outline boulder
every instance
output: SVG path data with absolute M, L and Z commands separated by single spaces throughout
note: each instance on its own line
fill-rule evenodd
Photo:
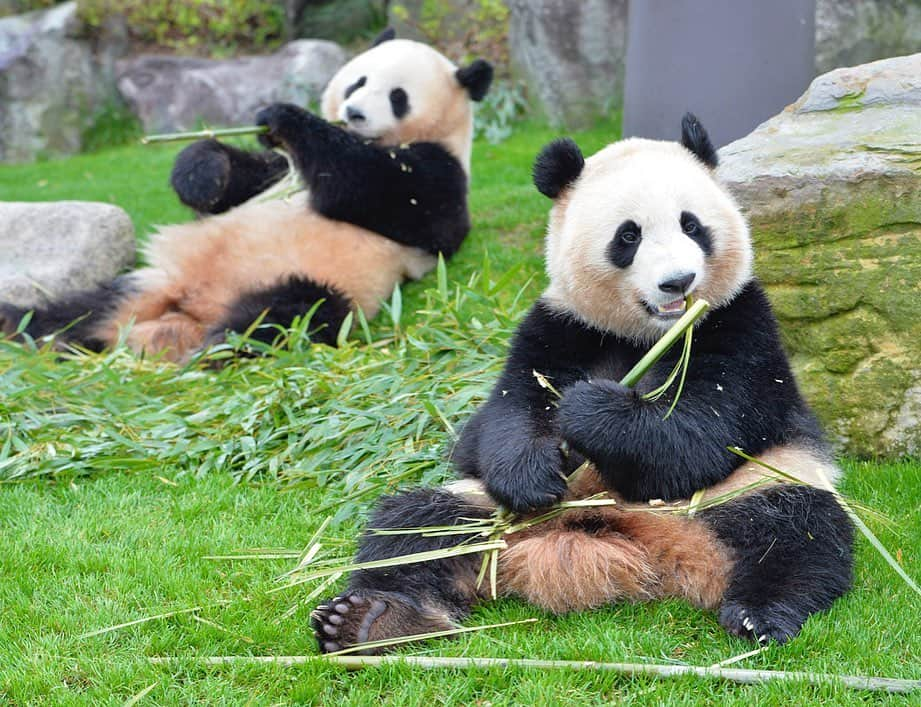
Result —
M 816 74 L 820 74 L 844 66 L 851 66 L 885 58 L 917 52 L 921 46 L 921 3 L 916 0 L 816 0 L 815 55 Z
M 93 114 L 114 96 L 114 87 L 105 79 L 111 72 L 112 53 L 107 50 L 98 55 L 95 45 L 82 37 L 83 27 L 77 16 L 77 2 L 68 2 L 49 9 L 0 19 L 0 162 L 30 161 L 40 155 L 48 156 L 70 154 L 81 150 L 81 134 L 92 123 Z
M 532 99 L 552 123 L 574 129 L 591 125 L 599 116 L 607 114 L 622 102 L 626 43 L 627 0 L 588 0 L 581 2 L 566 0 L 507 0 L 510 11 L 509 32 L 509 51 L 513 70 L 527 83 Z
M 0 301 L 23 307 L 33 306 L 67 292 L 89 288 L 110 281 L 122 270 L 134 264 L 136 243 L 133 225 L 127 213 L 115 206 L 92 202 L 64 201 L 42 203 L 0 202 Z
M 245 126 L 251 124 L 258 109 L 273 102 L 282 101 L 305 105 L 318 99 L 329 80 L 346 61 L 344 49 L 332 42 L 317 40 L 298 40 L 288 44 L 272 55 L 219 60 L 172 56 L 144 55 L 119 62 L 118 89 L 140 119 L 146 132 L 169 132 L 195 129 L 201 121 L 211 127 Z
M 833 71 L 815 79 L 803 97 L 749 135 L 721 149 L 719 174 L 736 196 L 751 221 L 756 248 L 756 270 L 773 301 L 801 386 L 840 449 L 860 456 L 921 454 L 921 212 L 921 53 Z

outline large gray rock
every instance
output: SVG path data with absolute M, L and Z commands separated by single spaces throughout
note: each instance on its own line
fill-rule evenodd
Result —
M 112 280 L 120 271 L 134 264 L 136 243 L 133 225 L 128 215 L 118 207 L 103 203 L 64 201 L 42 203 L 0 202 L 0 301 L 23 307 L 33 306 L 67 292 L 89 288 Z
M 599 115 L 607 114 L 622 101 L 626 39 L 627 0 L 586 0 L 582 2 L 567 0 L 506 0 L 511 12 L 509 28 L 509 49 L 513 70 L 526 81 L 532 96 L 552 123 L 573 129 L 590 125 Z
M 113 59 L 109 52 L 97 53 L 91 43 L 81 37 L 84 28 L 77 17 L 76 2 L 68 2 L 48 10 L 0 19 L 0 161 L 29 161 L 40 155 L 58 155 L 78 152 L 81 146 L 81 135 L 91 122 L 93 114 L 114 92 L 114 87 L 106 84 L 106 76 L 112 72 L 105 64 Z
M 914 53 L 921 50 L 921 0 L 817 0 L 815 41 L 816 45 L 816 73 L 823 73 L 839 67 L 856 65 L 884 58 Z
M 815 79 L 804 96 L 748 136 L 721 149 L 720 177 L 730 185 L 751 220 L 756 245 L 757 273 L 765 283 L 781 323 L 801 385 L 840 448 L 860 455 L 921 453 L 921 141 L 921 53 L 834 71 Z
M 331 77 L 347 61 L 344 50 L 334 42 L 315 40 L 299 40 L 290 43 L 274 54 L 267 56 L 252 56 L 226 60 L 212 60 L 187 57 L 144 55 L 119 62 L 118 89 L 140 118 L 146 132 L 168 132 L 194 129 L 201 121 L 212 127 L 249 125 L 259 108 L 276 101 L 292 102 L 303 105 L 318 98 Z

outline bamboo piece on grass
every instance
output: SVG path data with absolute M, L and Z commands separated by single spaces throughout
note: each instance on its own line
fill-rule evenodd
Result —
M 851 689 L 897 693 L 906 693 L 921 690 L 921 681 L 879 677 L 842 675 L 794 671 L 757 670 L 681 665 L 643 664 L 555 660 L 418 656 L 318 656 L 235 656 L 191 657 L 173 656 L 148 658 L 152 664 L 166 664 L 187 661 L 211 666 L 269 664 L 291 666 L 324 662 L 353 669 L 401 664 L 422 668 L 439 669 L 526 668 L 545 670 L 579 670 L 613 672 L 631 676 L 649 676 L 661 678 L 679 677 L 690 675 L 747 684 L 757 684 L 769 682 L 804 682 L 815 685 L 839 684 Z

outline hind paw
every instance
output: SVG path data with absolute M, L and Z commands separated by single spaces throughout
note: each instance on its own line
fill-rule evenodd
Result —
M 25 314 L 25 312 L 11 305 L 0 303 L 0 337 L 10 337 L 16 334 L 22 318 Z
M 794 637 L 800 632 L 806 617 L 801 617 L 799 611 L 789 605 L 774 603 L 756 607 L 748 606 L 738 602 L 729 602 L 722 606 L 719 613 L 719 622 L 730 634 L 744 638 L 756 640 L 760 643 L 765 644 L 772 640 L 782 644 Z
M 359 643 L 368 642 L 374 623 L 387 611 L 387 605 L 383 600 L 367 598 L 354 593 L 344 596 L 339 596 L 317 607 L 312 614 L 312 622 L 321 652 L 335 652 Z

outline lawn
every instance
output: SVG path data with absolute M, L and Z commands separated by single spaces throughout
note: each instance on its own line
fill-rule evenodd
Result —
M 541 240 L 548 203 L 530 184 L 530 161 L 553 131 L 528 124 L 503 145 L 476 144 L 471 197 L 475 231 L 446 272 L 406 286 L 379 318 L 340 349 L 308 348 L 295 333 L 267 358 L 238 361 L 217 372 L 137 360 L 120 351 L 93 357 L 63 357 L 0 343 L 0 635 L 0 704 L 119 704 L 140 695 L 142 704 L 228 703 L 459 704 L 697 704 L 863 703 L 868 696 L 831 684 L 812 686 L 796 683 L 744 686 L 687 678 L 660 681 L 605 674 L 524 670 L 428 671 L 399 666 L 350 672 L 328 665 L 201 667 L 192 658 L 217 655 L 306 655 L 316 653 L 308 622 L 313 584 L 268 593 L 297 560 L 270 554 L 298 553 L 325 519 L 333 519 L 324 536 L 332 555 L 349 555 L 364 512 L 380 493 L 415 482 L 434 483 L 450 474 L 445 458 L 455 433 L 496 378 L 509 334 L 543 283 Z M 713 617 L 675 601 L 618 607 L 555 618 L 517 601 L 503 601 L 478 608 L 469 626 L 537 617 L 538 621 L 401 650 L 403 654 L 709 664 L 752 650 L 749 643 L 726 636 Z M 864 540 L 860 540 L 854 590 L 827 613 L 810 619 L 800 637 L 783 648 L 773 646 L 734 667 L 921 678 L 921 602 Z M 142 238 L 154 225 L 188 218 L 166 185 L 176 147 L 125 147 L 63 161 L 0 168 L 0 196 L 10 200 L 82 199 L 110 201 L 128 210 Z M 921 579 L 921 464 L 914 461 L 868 463 L 845 459 L 845 494 L 889 518 L 864 517 L 913 577 Z M 617 125 L 602 125 L 575 137 L 589 153 L 615 136 Z M 82 639 L 81 633 L 195 606 L 201 609 Z M 258 548 L 266 559 L 209 559 Z M 184 656 L 170 667 L 150 665 L 148 656 Z

